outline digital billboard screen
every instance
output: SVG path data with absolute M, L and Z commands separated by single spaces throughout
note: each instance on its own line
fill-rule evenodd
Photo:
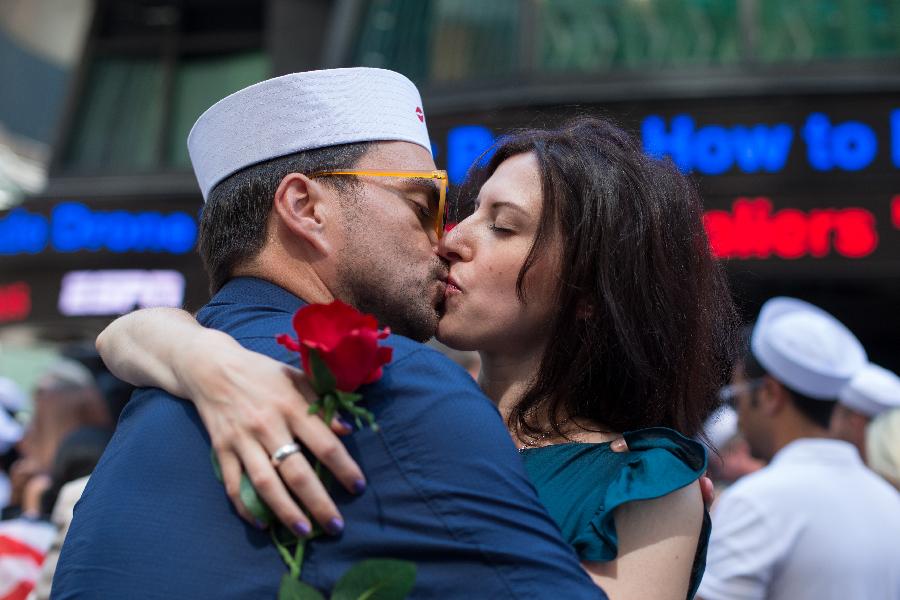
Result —
M 705 221 L 713 251 L 734 270 L 750 269 L 766 275 L 816 278 L 900 275 L 900 94 L 875 94 L 790 96 L 660 100 L 590 105 L 514 108 L 428 117 L 437 163 L 447 167 L 452 183 L 460 184 L 468 169 L 500 135 L 519 128 L 552 126 L 576 115 L 607 116 L 639 137 L 647 154 L 668 158 L 697 182 L 705 203 Z

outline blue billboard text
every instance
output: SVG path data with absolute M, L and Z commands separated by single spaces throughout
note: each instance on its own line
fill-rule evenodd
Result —
M 50 218 L 18 207 L 0 219 L 0 255 L 35 254 L 45 250 L 48 245 L 58 252 L 96 251 L 104 250 L 116 253 L 133 252 L 150 252 L 183 254 L 192 250 L 197 238 L 197 227 L 195 219 L 189 214 L 182 212 L 161 213 L 152 211 L 133 212 L 124 210 L 106 211 L 94 210 L 81 203 L 65 202 L 54 206 Z
M 789 155 L 793 134 L 792 128 L 786 124 L 769 125 L 761 124 L 749 126 L 738 125 L 731 127 L 712 125 L 696 128 L 693 119 L 687 115 L 677 115 L 671 121 L 671 126 L 667 127 L 665 120 L 658 116 L 650 116 L 644 119 L 641 126 L 644 150 L 654 157 L 670 156 L 679 169 L 685 172 L 696 171 L 706 174 L 715 175 L 724 173 L 736 166 L 743 172 L 753 173 L 761 171 L 776 172 L 783 168 Z

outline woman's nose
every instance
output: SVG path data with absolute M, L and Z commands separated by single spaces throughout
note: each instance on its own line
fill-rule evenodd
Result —
M 465 236 L 465 227 L 464 223 L 448 225 L 441 239 L 438 248 L 438 254 L 450 263 L 470 260 L 471 256 L 471 250 Z

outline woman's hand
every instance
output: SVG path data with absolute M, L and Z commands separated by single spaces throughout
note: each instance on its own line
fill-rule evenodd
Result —
M 284 524 L 303 536 L 310 531 L 310 524 L 301 506 L 328 532 L 337 533 L 344 526 L 341 517 L 329 495 L 302 453 L 294 453 L 286 458 L 275 471 L 270 458 L 277 449 L 297 439 L 351 492 L 361 493 L 365 486 L 364 476 L 336 435 L 349 433 L 350 427 L 335 421 L 329 427 L 316 415 L 308 415 L 308 408 L 315 395 L 301 372 L 266 356 L 245 349 L 227 334 L 201 327 L 190 314 L 180 310 L 159 308 L 139 310 L 117 319 L 97 338 L 97 350 L 114 375 L 134 385 L 159 387 L 176 396 L 193 401 L 207 429 L 220 464 L 227 493 L 241 516 L 259 526 L 241 501 L 239 492 L 241 473 L 245 471 L 262 498 Z M 296 502 L 288 490 L 292 491 L 300 503 Z
M 361 493 L 365 488 L 365 477 L 335 433 L 350 433 L 350 426 L 337 420 L 329 427 L 316 415 L 308 415 L 308 408 L 315 394 L 301 371 L 263 355 L 245 349 L 224 333 L 212 330 L 204 330 L 184 346 L 183 353 L 194 358 L 175 361 L 175 374 L 185 385 L 207 428 L 220 464 L 227 493 L 243 517 L 252 523 L 256 523 L 240 499 L 240 480 L 242 469 L 246 471 L 257 492 L 282 522 L 300 535 L 307 535 L 311 530 L 309 521 L 286 489 L 285 483 L 310 514 L 327 532 L 337 534 L 343 527 L 342 518 L 324 486 L 302 453 L 292 453 L 275 470 L 270 458 L 275 451 L 297 439 L 352 493 Z

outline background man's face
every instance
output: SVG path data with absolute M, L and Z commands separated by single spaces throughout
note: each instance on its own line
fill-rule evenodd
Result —
M 871 419 L 841 404 L 837 404 L 834 409 L 830 423 L 830 432 L 833 437 L 849 442 L 855 445 L 863 457 L 865 457 L 865 447 L 866 427 L 870 423 Z
M 432 336 L 437 326 L 443 304 L 447 266 L 436 254 L 437 239 L 425 210 L 436 198 L 437 189 L 428 189 L 427 180 L 360 177 L 358 191 L 344 203 L 345 225 L 344 239 L 336 258 L 338 262 L 335 294 L 362 311 L 371 313 L 397 333 L 419 340 L 424 340 Z M 386 142 L 377 144 L 353 166 L 357 169 L 405 170 L 432 170 L 436 168 L 430 152 L 418 145 L 405 142 Z
M 759 395 L 765 392 L 761 389 L 752 389 L 742 366 L 738 366 L 735 370 L 732 379 L 732 383 L 738 385 L 745 384 L 745 389 L 738 394 L 735 400 L 735 409 L 738 414 L 738 428 L 749 446 L 751 456 L 757 459 L 768 461 L 771 457 L 770 426 L 761 408 Z

